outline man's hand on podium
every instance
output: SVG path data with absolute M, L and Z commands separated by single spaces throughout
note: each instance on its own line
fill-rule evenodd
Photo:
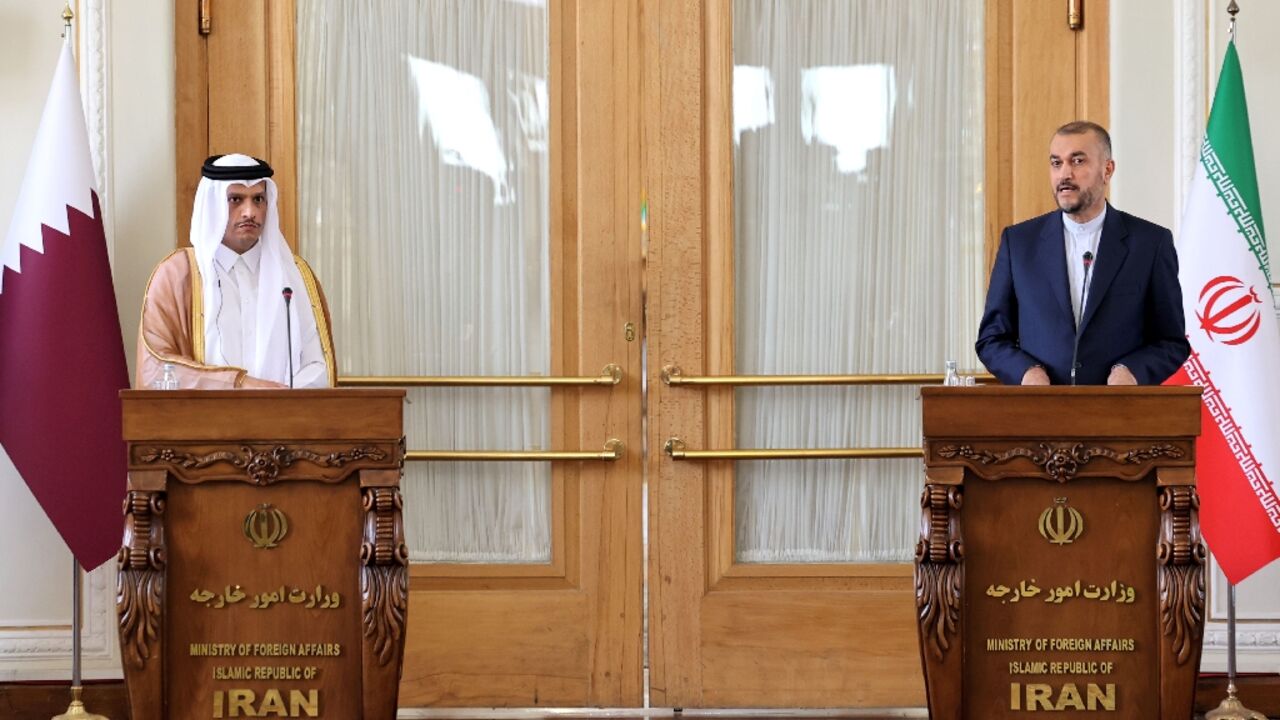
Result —
M 1025 372 L 1021 382 L 1024 386 L 1029 385 L 1046 386 L 1051 384 L 1048 376 L 1043 367 L 1038 365 L 1030 368 Z
M 1109 385 L 1137 385 L 1138 383 L 1135 377 L 1127 367 L 1121 364 L 1116 364 L 1111 369 L 1107 383 Z

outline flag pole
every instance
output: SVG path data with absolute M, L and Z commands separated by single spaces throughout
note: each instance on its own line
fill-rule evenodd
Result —
M 105 716 L 89 713 L 81 699 L 82 692 L 81 669 L 82 590 L 82 580 L 83 572 L 78 560 L 73 559 L 73 582 L 72 625 L 73 641 L 72 664 L 71 701 L 65 713 L 55 716 L 52 720 L 109 720 Z
M 70 691 L 71 701 L 65 713 L 55 716 L 52 720 L 110 720 L 104 716 L 88 712 L 82 700 L 81 657 L 82 611 L 82 586 L 83 570 L 78 560 L 73 557 L 72 608 L 72 675 Z M 67 0 L 61 15 L 64 25 L 63 38 L 66 43 L 72 42 L 72 22 L 74 15 Z
M 1236 585 L 1228 583 L 1228 678 L 1227 697 L 1222 700 L 1218 707 L 1205 715 L 1205 720 L 1267 720 L 1266 716 L 1244 706 L 1237 698 L 1236 677 Z
M 1236 676 L 1237 672 L 1236 641 L 1236 586 L 1228 580 L 1228 676 L 1227 697 L 1222 700 L 1218 707 L 1205 715 L 1205 720 L 1267 720 L 1264 715 L 1244 706 L 1237 698 Z M 1229 26 L 1228 31 L 1230 44 L 1235 44 L 1236 38 L 1237 16 L 1240 10 L 1237 0 L 1230 0 L 1227 10 L 1229 17 Z

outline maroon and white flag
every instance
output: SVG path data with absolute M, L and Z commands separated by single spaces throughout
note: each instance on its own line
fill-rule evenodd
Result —
M 118 392 L 129 385 L 124 349 L 74 61 L 69 45 L 64 43 L 10 226 L 0 246 L 0 444 L 81 565 L 91 570 L 115 554 L 120 545 L 126 466 Z

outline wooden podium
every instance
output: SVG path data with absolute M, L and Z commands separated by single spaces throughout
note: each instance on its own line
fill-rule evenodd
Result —
M 961 720 L 1037 717 L 1048 711 L 1061 718 L 1092 717 L 1186 720 L 1192 716 L 1204 621 L 1204 548 L 1200 541 L 1194 471 L 1195 447 L 1201 420 L 1200 388 L 990 387 L 929 387 L 922 390 L 926 476 L 915 575 L 920 644 L 931 718 Z
M 123 429 L 130 457 L 123 546 L 119 555 L 117 605 L 122 656 L 132 720 L 166 720 L 247 717 L 323 717 L 338 720 L 395 718 L 405 634 L 408 559 L 403 537 L 399 488 L 403 459 L 402 390 L 340 390 L 122 391 Z

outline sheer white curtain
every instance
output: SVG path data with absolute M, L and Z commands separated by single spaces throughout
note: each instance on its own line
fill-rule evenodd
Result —
M 547 15 L 543 1 L 528 0 L 298 0 L 297 89 L 300 247 L 322 281 L 332 308 L 340 372 L 347 375 L 529 375 L 549 372 L 549 185 L 547 147 Z M 414 560 L 453 562 L 548 562 L 550 555 L 549 469 L 546 464 L 410 463 L 404 482 L 406 532 Z M 431 389 L 411 392 L 405 418 L 409 448 L 454 449 L 545 449 L 549 435 L 549 396 L 545 390 Z
M 748 374 L 941 372 L 945 359 L 958 359 L 961 368 L 978 368 L 972 345 L 983 302 L 983 4 L 982 0 L 736 0 L 734 8 L 735 218 L 737 371 Z M 922 466 L 919 460 L 742 462 L 737 466 L 736 543 L 739 560 L 751 562 L 897 562 L 911 559 L 918 529 Z M 741 389 L 736 396 L 739 447 L 857 447 L 918 446 L 920 439 L 918 388 L 811 388 Z

